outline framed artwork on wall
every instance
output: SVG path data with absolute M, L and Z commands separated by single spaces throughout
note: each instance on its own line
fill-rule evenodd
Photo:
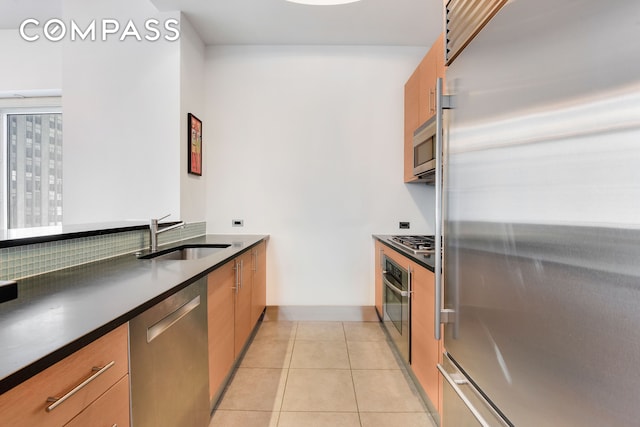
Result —
M 198 119 L 194 114 L 188 113 L 188 120 L 188 173 L 200 176 L 202 175 L 202 121 Z

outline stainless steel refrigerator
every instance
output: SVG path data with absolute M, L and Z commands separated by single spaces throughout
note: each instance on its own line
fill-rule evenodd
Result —
M 474 425 L 557 426 L 640 426 L 640 0 L 514 0 L 508 1 L 449 65 L 444 90 L 453 108 L 443 111 L 443 218 L 444 253 L 443 270 L 445 329 L 444 336 L 445 358 L 440 367 L 444 381 L 442 421 L 446 427 Z

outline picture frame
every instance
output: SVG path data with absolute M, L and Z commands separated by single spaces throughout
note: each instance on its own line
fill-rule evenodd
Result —
M 200 176 L 202 175 L 202 121 L 192 114 L 188 112 L 188 173 Z

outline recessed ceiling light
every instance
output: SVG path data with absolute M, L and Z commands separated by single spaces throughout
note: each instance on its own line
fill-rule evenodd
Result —
M 316 5 L 320 6 L 329 5 L 338 5 L 352 3 L 360 1 L 361 0 L 286 0 L 290 2 L 308 5 Z

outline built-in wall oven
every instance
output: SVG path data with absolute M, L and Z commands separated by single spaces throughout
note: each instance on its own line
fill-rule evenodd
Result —
M 410 306 L 411 284 L 411 272 L 408 266 L 406 268 L 400 265 L 386 255 L 383 255 L 383 270 L 382 274 L 383 286 L 383 324 L 392 339 L 395 343 L 397 348 L 407 363 L 410 363 Z

